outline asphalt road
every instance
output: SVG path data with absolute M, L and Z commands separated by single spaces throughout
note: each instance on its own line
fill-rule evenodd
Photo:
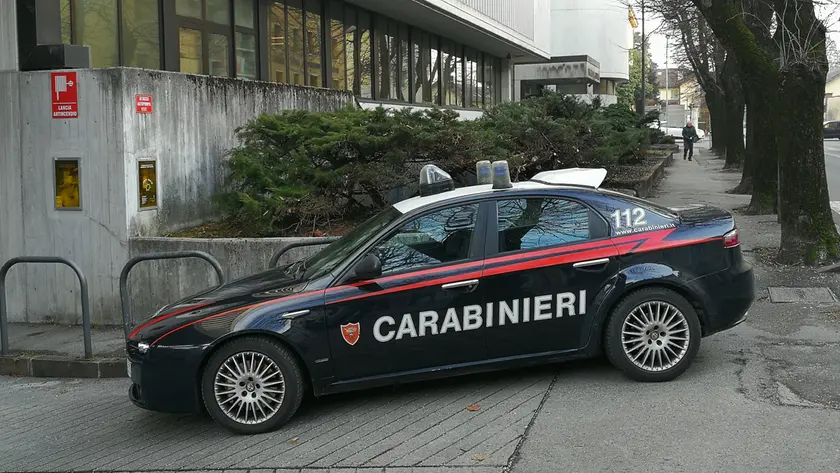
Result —
M 840 295 L 840 275 L 816 275 L 809 269 L 776 267 L 766 259 L 781 237 L 774 216 L 737 216 L 745 254 L 756 262 L 758 298 L 745 324 L 704 340 L 693 367 L 671 383 L 645 384 L 628 381 L 603 360 L 576 362 L 333 396 L 307 402 L 289 425 L 274 433 L 250 437 L 229 435 L 203 416 L 176 416 L 141 411 L 127 402 L 127 380 L 57 380 L 0 378 L 0 472 L 128 471 L 166 471 L 446 473 L 634 472 L 641 471 L 698 472 L 837 472 L 840 461 L 840 304 L 774 303 L 767 299 L 767 287 L 825 286 Z M 654 199 L 669 206 L 706 201 L 732 210 L 748 203 L 749 197 L 725 193 L 739 181 L 740 173 L 716 171 L 722 164 L 701 155 L 693 163 L 677 159 Z

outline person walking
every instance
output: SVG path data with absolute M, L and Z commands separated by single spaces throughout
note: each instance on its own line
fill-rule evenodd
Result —
M 696 130 L 693 125 L 690 120 L 682 130 L 682 135 L 684 142 L 684 160 L 692 161 L 693 155 L 693 151 L 694 143 L 698 140 L 698 136 Z

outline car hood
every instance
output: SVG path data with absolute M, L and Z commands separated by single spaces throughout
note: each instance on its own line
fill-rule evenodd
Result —
M 303 292 L 309 284 L 309 280 L 299 278 L 287 271 L 288 265 L 236 280 L 183 299 L 162 308 L 150 318 L 136 324 L 128 336 L 133 340 L 154 340 L 177 327 L 221 312 L 235 309 L 247 305 L 269 300 L 277 300 Z

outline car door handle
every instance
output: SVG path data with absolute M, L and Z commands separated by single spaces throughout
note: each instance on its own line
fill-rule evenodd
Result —
M 440 287 L 445 290 L 450 290 L 462 288 L 473 288 L 479 284 L 479 279 L 474 279 L 470 280 L 463 281 L 444 284 Z
M 587 269 L 605 265 L 610 262 L 610 258 L 603 258 L 601 259 L 591 260 L 574 263 L 573 267 L 577 269 Z
M 292 319 L 300 317 L 306 315 L 310 313 L 310 310 L 306 309 L 307 310 L 301 310 L 297 311 L 289 312 L 282 314 L 281 318 L 288 319 Z

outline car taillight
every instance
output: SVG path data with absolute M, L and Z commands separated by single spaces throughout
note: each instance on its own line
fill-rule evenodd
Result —
M 724 235 L 723 239 L 725 248 L 732 248 L 736 247 L 740 245 L 740 238 L 739 231 L 740 230 L 736 229 Z

